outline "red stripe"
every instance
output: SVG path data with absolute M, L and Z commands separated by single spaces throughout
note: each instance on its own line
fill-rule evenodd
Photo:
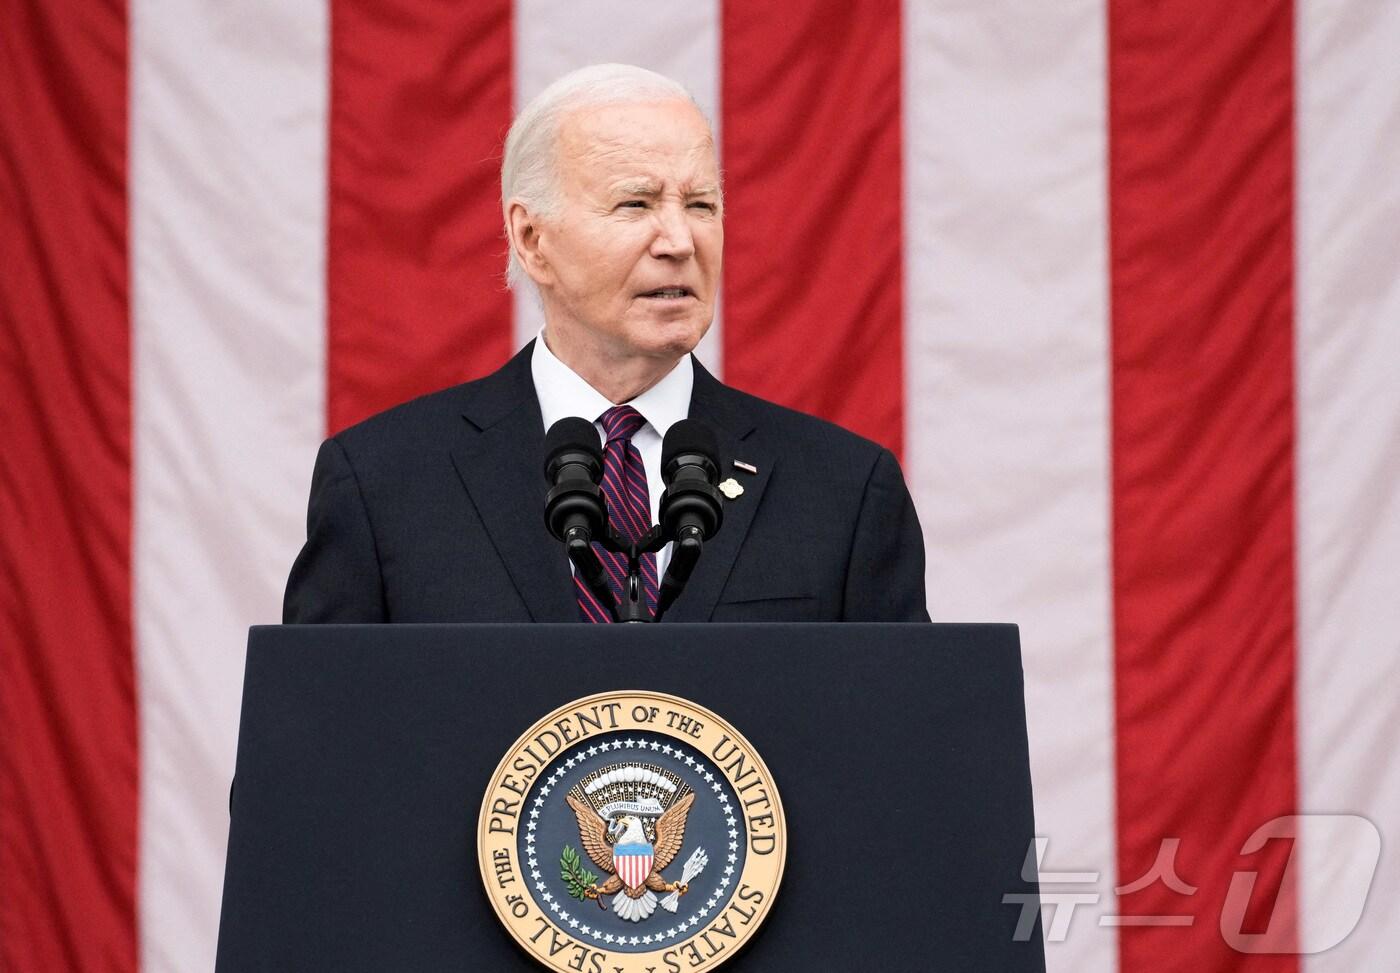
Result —
M 1150 870 L 1163 838 L 1180 837 L 1177 872 L 1200 890 L 1189 898 L 1156 883 L 1113 904 L 1123 915 L 1194 915 L 1191 928 L 1130 928 L 1120 931 L 1123 970 L 1293 970 L 1295 958 L 1235 953 L 1221 937 L 1222 908 L 1232 872 L 1260 872 L 1246 932 L 1260 932 L 1277 897 L 1275 921 L 1286 931 L 1295 917 L 1295 890 L 1281 881 L 1289 844 L 1275 841 L 1249 857 L 1238 854 L 1247 837 L 1265 822 L 1296 810 L 1294 715 L 1295 626 L 1292 353 L 1293 34 L 1291 0 L 1226 3 L 1198 0 L 1151 4 L 1113 0 L 1109 8 L 1113 458 L 1119 884 L 1129 884 Z
M 124 4 L 7 4 L 0 39 L 0 304 L 0 623 L 0 970 L 135 970 L 138 783 L 137 717 L 132 654 L 131 506 L 131 406 L 127 204 L 128 37 Z
M 722 17 L 722 156 L 726 177 L 726 243 L 723 330 L 725 381 L 765 397 L 836 421 L 901 453 L 903 434 L 901 120 L 900 2 L 892 0 L 849 3 L 838 0 L 770 0 L 764 3 L 725 2 Z
M 502 142 L 512 114 L 510 0 L 429 4 L 406 0 L 332 0 L 328 256 L 328 424 L 331 432 L 415 395 L 486 374 L 507 359 L 512 344 L 511 303 L 503 282 L 505 245 L 502 240 L 498 182 Z

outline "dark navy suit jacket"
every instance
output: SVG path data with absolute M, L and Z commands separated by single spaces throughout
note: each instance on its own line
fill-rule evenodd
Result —
M 284 602 L 284 623 L 580 621 L 567 558 L 544 524 L 543 427 L 527 347 L 500 370 L 483 379 L 434 393 L 381 413 L 329 439 L 320 448 L 313 474 L 305 545 L 292 567 Z M 744 487 L 741 496 L 724 502 L 724 522 L 664 621 L 926 621 L 923 543 L 914 508 L 896 460 L 888 450 L 826 422 L 758 399 L 721 384 L 696 362 L 690 416 L 712 425 L 720 442 L 720 479 L 732 477 Z M 736 459 L 757 467 L 757 475 L 733 467 Z

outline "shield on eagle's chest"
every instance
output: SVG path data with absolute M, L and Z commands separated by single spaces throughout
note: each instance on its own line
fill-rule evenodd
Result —
M 615 847 L 613 853 L 615 866 L 619 877 L 626 886 L 633 889 L 640 888 L 651 873 L 653 861 L 653 850 L 650 844 L 627 844 Z

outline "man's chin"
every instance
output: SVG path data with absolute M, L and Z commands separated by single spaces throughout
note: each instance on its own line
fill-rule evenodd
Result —
M 653 357 L 677 359 L 693 351 L 710 327 L 710 320 L 667 320 L 647 322 L 631 330 L 629 337 L 634 348 L 640 353 Z

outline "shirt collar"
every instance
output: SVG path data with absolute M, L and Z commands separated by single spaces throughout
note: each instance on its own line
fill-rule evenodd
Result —
M 554 355 L 545 344 L 543 328 L 536 339 L 531 361 L 532 377 L 546 431 L 562 418 L 580 416 L 595 422 L 613 404 Z M 694 366 L 690 355 L 684 355 L 666 376 L 649 389 L 629 402 L 646 420 L 659 437 L 663 437 L 671 425 L 688 415 L 694 380 Z

